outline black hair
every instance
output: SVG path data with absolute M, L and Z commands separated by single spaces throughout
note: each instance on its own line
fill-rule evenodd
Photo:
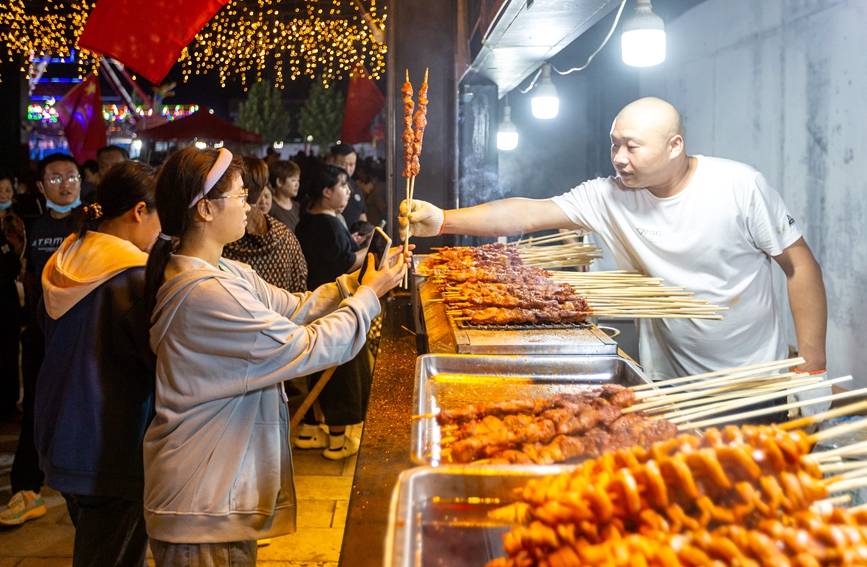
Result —
M 82 174 L 84 173 L 84 170 L 86 170 L 93 174 L 99 173 L 99 167 L 98 163 L 94 160 L 87 160 L 80 167 Z
M 44 182 L 44 177 L 47 166 L 53 163 L 62 162 L 68 162 L 73 164 L 77 167 L 79 166 L 73 157 L 67 154 L 59 153 L 54 153 L 44 158 L 39 162 L 38 169 L 38 181 Z
M 123 156 L 124 160 L 129 160 L 130 158 L 129 154 L 127 150 L 119 146 L 115 145 L 108 145 L 97 150 L 97 156 L 103 153 L 111 151 L 115 151 L 120 152 Z
M 89 231 L 95 231 L 101 222 L 122 216 L 141 202 L 145 203 L 149 212 L 155 211 L 155 170 L 149 165 L 136 161 L 126 161 L 115 165 L 104 175 L 96 189 L 96 202 L 92 205 L 76 208 L 70 217 L 66 226 L 79 237 L 83 238 Z
M 243 156 L 244 173 L 242 175 L 244 186 L 248 191 L 247 202 L 255 205 L 268 182 L 268 167 L 264 160 L 251 156 Z
M 322 197 L 324 190 L 328 188 L 335 188 L 341 181 L 347 182 L 349 177 L 346 170 L 330 163 L 325 163 L 320 165 L 312 182 L 308 188 L 307 196 L 311 205 L 315 205 Z
M 352 145 L 342 143 L 331 146 L 329 152 L 332 157 L 347 156 L 352 154 L 357 153 Z
M 172 154 L 161 167 L 156 182 L 155 201 L 162 229 L 161 234 L 172 236 L 171 240 L 157 239 L 149 255 L 146 270 L 145 296 L 148 301 L 150 312 L 155 307 L 157 292 L 165 281 L 165 270 L 171 255 L 178 247 L 188 231 L 194 226 L 193 220 L 196 208 L 189 206 L 193 199 L 202 192 L 206 178 L 217 160 L 220 152 L 210 149 L 185 148 Z M 230 190 L 235 176 L 243 174 L 244 169 L 241 157 L 234 157 L 230 165 L 211 190 L 207 193 L 206 198 L 223 195 Z
M 296 175 L 300 176 L 301 170 L 298 164 L 293 161 L 284 160 L 280 160 L 273 163 L 268 167 L 269 181 L 272 187 L 277 188 L 277 180 L 285 180 L 285 179 Z

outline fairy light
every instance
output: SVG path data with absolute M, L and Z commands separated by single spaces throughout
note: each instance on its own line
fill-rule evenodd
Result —
M 178 59 L 185 82 L 193 75 L 216 73 L 223 87 L 231 77 L 238 77 L 245 88 L 253 81 L 261 81 L 263 69 L 276 68 L 276 86 L 283 88 L 287 79 L 291 81 L 303 76 L 321 79 L 326 85 L 351 75 L 356 65 L 363 64 L 374 79 L 380 79 L 385 70 L 386 44 L 377 42 L 366 21 L 358 17 L 359 7 L 353 0 L 295 0 L 294 12 L 285 0 L 230 0 L 182 52 Z M 94 2 L 85 0 L 0 0 L 0 44 L 5 45 L 9 60 L 18 53 L 30 61 L 40 57 L 76 57 L 80 78 L 99 67 L 99 57 L 77 47 L 77 43 Z M 362 0 L 366 5 L 371 24 L 384 31 L 387 19 L 386 8 L 375 0 Z
M 128 106 L 120 106 L 113 104 L 107 104 L 102 107 L 103 118 L 108 123 L 132 123 L 139 117 L 143 118 L 153 116 L 153 110 L 140 105 L 131 110 Z M 55 107 L 49 104 L 42 105 L 38 104 L 29 104 L 28 109 L 28 120 L 41 122 L 50 124 L 58 122 L 58 115 Z M 199 105 L 169 105 L 163 107 L 161 111 L 162 116 L 171 121 L 190 115 L 199 109 Z

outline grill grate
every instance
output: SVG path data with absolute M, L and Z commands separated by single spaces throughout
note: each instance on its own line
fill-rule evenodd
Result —
M 548 323 L 497 325 L 473 325 L 466 321 L 457 321 L 453 320 L 455 327 L 462 330 L 506 331 L 560 330 L 588 329 L 594 326 L 588 322 L 572 323 Z

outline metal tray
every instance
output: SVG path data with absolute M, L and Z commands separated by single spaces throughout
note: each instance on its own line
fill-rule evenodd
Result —
M 560 393 L 577 393 L 586 385 L 616 384 L 629 387 L 650 382 L 637 366 L 625 359 L 617 356 L 553 356 L 549 355 L 525 356 L 463 355 L 429 354 L 417 358 L 414 391 L 414 415 L 435 413 L 440 409 L 484 401 L 504 401 L 549 396 Z M 439 466 L 440 430 L 435 418 L 423 418 L 413 421 L 411 441 L 411 459 L 418 464 Z
M 514 526 L 487 518 L 489 510 L 517 501 L 515 491 L 531 479 L 546 475 L 559 473 L 569 468 L 561 466 L 521 466 L 517 467 L 421 467 L 402 472 L 393 493 L 389 513 L 389 522 L 385 545 L 384 567 L 483 567 L 488 561 L 504 555 L 501 536 Z

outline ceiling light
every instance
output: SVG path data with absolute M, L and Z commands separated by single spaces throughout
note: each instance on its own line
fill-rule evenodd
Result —
M 540 80 L 533 92 L 533 97 L 531 103 L 533 116 L 540 119 L 551 119 L 557 116 L 559 108 L 559 100 L 556 89 L 551 80 L 550 73 L 550 65 L 546 63 L 542 67 Z
M 666 40 L 663 20 L 652 12 L 650 0 L 637 0 L 634 15 L 624 23 L 622 37 L 622 60 L 628 65 L 638 67 L 647 67 L 659 64 L 665 60 L 666 52 Z
M 519 139 L 519 134 L 516 127 L 510 118 L 510 108 L 507 98 L 504 113 L 504 117 L 498 128 L 497 137 L 497 149 L 504 151 L 510 151 L 517 147 Z

